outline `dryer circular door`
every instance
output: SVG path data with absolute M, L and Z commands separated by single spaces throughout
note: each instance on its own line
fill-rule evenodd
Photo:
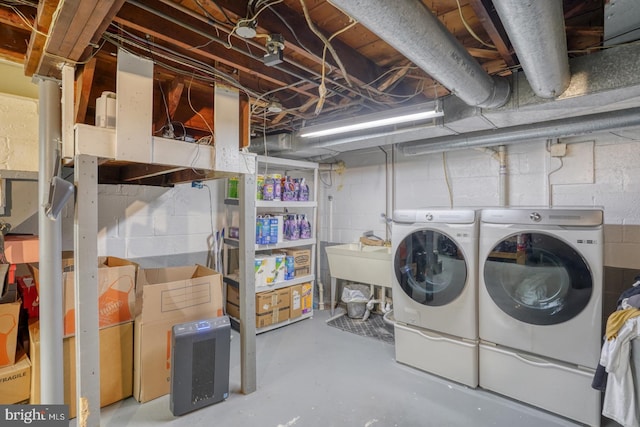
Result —
M 399 244 L 394 255 L 394 272 L 398 283 L 403 292 L 416 302 L 428 306 L 443 306 L 455 300 L 463 291 L 467 278 L 468 272 L 467 263 L 462 250 L 450 237 L 441 232 L 428 229 L 418 229 L 405 237 Z
M 571 319 L 577 315 L 587 306 L 593 291 L 592 274 L 582 255 L 567 243 L 556 236 L 539 232 L 523 232 L 510 235 L 498 242 L 489 253 L 484 263 L 484 281 L 486 289 L 495 304 L 508 315 L 523 322 L 535 325 L 551 325 L 561 323 Z

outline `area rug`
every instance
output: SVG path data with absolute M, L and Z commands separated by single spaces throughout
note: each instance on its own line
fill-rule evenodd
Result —
M 345 314 L 328 320 L 327 325 L 340 329 L 344 331 L 356 334 L 361 336 L 374 338 L 390 344 L 394 344 L 394 333 L 393 326 L 388 324 L 383 320 L 383 316 L 378 314 L 372 313 L 367 320 L 357 319 L 352 319 Z

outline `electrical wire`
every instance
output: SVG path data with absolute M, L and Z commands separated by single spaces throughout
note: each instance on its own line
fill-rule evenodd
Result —
M 335 37 L 344 32 L 348 30 L 358 23 L 350 17 L 350 23 L 346 26 L 336 32 L 328 38 L 324 44 L 322 55 L 321 80 L 319 88 L 319 98 L 315 110 L 315 114 L 318 115 L 321 111 L 325 101 L 327 93 L 327 89 L 325 84 L 326 70 L 326 53 L 327 49 L 330 45 L 331 40 Z M 345 80 L 350 84 L 348 77 L 344 69 L 340 67 L 344 74 Z M 303 4 L 304 4 L 304 0 L 300 0 Z
M 338 65 L 348 86 L 353 88 L 353 85 L 349 78 L 347 71 L 334 48 L 326 38 L 316 27 L 313 23 L 310 16 L 308 9 L 306 5 L 305 0 L 299 0 L 302 7 L 305 19 L 310 30 L 324 43 L 326 48 L 330 51 L 334 59 Z
M 269 7 L 282 2 L 284 0 L 276 0 L 271 3 L 267 4 L 263 6 L 254 14 L 250 18 L 246 18 L 238 20 L 228 35 L 227 39 L 227 43 L 226 47 L 229 49 L 232 48 L 231 37 L 236 32 L 240 25 L 244 23 L 248 24 L 256 20 L 259 14 Z
M 444 177 L 446 185 L 448 192 L 449 199 L 449 203 L 451 210 L 453 207 L 453 195 L 451 186 L 448 174 L 446 158 L 446 153 L 444 150 L 442 153 L 442 158 Z
M 463 15 L 461 6 L 459 0 L 456 0 L 459 15 L 464 26 L 472 37 L 485 46 L 494 49 L 496 49 L 495 45 L 489 44 L 484 42 L 473 30 L 468 24 Z
M 192 111 L 202 119 L 205 124 L 211 135 L 211 139 L 210 139 L 208 144 L 206 145 L 214 145 L 215 143 L 215 139 L 214 132 L 211 127 L 206 120 L 203 115 L 194 108 L 191 101 L 191 88 L 193 80 L 193 74 L 188 86 L 187 95 L 188 103 Z M 201 138 L 202 141 L 205 138 Z

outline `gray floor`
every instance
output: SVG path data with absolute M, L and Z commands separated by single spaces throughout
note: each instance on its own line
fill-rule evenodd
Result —
M 577 426 L 570 421 L 480 389 L 471 389 L 394 362 L 394 346 L 372 338 L 361 337 L 326 325 L 328 311 L 315 312 L 314 318 L 257 336 L 258 390 L 250 395 L 240 394 L 239 346 L 238 332 L 232 330 L 231 395 L 226 401 L 177 418 L 169 411 L 169 397 L 165 396 L 141 405 L 131 398 L 102 409 L 100 425 L 112 427 L 164 425 L 168 426 L 319 427 L 465 426 L 507 426 L 512 427 Z M 603 426 L 618 425 L 603 419 Z

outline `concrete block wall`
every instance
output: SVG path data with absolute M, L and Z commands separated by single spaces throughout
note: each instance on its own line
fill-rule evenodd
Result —
M 148 268 L 164 266 L 185 265 L 196 263 L 206 264 L 212 230 L 221 232 L 225 222 L 223 200 L 225 188 L 225 180 L 207 181 L 202 189 L 192 188 L 190 184 L 181 184 L 172 188 L 120 185 L 99 185 L 98 198 L 98 254 L 116 256 L 133 260 Z M 70 202 L 63 212 L 63 249 L 73 249 L 73 206 Z
M 640 132 L 636 135 L 626 132 L 624 137 L 611 134 L 594 135 L 564 139 L 559 142 L 567 144 L 567 155 L 561 158 L 551 157 L 548 145 L 557 141 L 534 140 L 507 146 L 508 188 L 508 204 L 512 206 L 603 206 L 605 214 L 605 315 L 615 308 L 615 301 L 622 290 L 631 285 L 630 281 L 640 270 L 640 169 Z M 479 207 L 498 206 L 499 163 L 489 150 L 468 149 L 444 153 L 405 157 L 399 151 L 396 155 L 395 176 L 395 208 L 400 209 L 427 207 Z M 320 240 L 343 243 L 356 242 L 365 230 L 373 230 L 379 236 L 385 235 L 385 222 L 379 217 L 385 208 L 385 175 L 384 157 L 378 148 L 342 154 L 337 158 L 345 162 L 342 172 L 323 172 L 323 181 L 332 185 L 321 185 L 320 207 L 321 221 Z M 334 224 L 331 231 L 327 225 Z

